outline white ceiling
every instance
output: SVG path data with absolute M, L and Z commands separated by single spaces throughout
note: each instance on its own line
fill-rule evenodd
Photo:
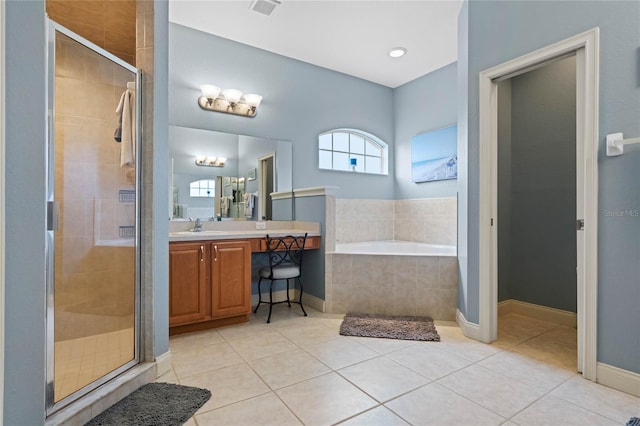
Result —
M 250 10 L 251 0 L 222 1 L 218 0 L 169 0 L 169 21 L 302 61 L 351 75 L 394 88 L 457 60 L 457 19 L 463 0 L 434 1 L 430 0 L 397 1 L 343 0 L 284 0 L 269 17 Z M 400 46 L 409 50 L 405 56 L 396 59 L 388 57 L 388 50 Z

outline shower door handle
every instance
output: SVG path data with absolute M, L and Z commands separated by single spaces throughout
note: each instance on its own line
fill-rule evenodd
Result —
M 577 219 L 576 222 L 576 230 L 580 231 L 584 230 L 584 219 Z
M 57 231 L 59 228 L 59 218 L 60 214 L 59 203 L 55 201 L 47 201 L 47 231 Z

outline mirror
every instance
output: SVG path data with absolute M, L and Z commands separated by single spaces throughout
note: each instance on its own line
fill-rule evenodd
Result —
M 283 200 L 283 206 L 274 206 L 278 201 L 271 201 L 270 193 L 288 191 L 292 190 L 292 148 L 290 142 L 179 126 L 171 126 L 169 137 L 169 182 L 170 194 L 169 217 L 173 220 L 185 220 L 198 218 L 207 220 L 293 220 L 293 214 L 290 200 Z M 198 157 L 217 157 L 216 166 L 196 166 L 196 159 Z M 225 158 L 224 165 L 220 163 Z

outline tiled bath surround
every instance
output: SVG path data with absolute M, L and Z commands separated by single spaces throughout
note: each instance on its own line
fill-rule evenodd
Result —
M 456 245 L 457 235 L 457 203 L 455 197 L 443 198 L 400 200 L 340 199 L 336 199 L 335 216 L 337 243 L 347 243 L 371 241 L 396 240 L 448 245 Z
M 368 255 L 328 254 L 327 262 L 326 310 L 331 313 L 359 312 L 392 315 L 408 315 L 429 316 L 439 320 L 455 320 L 455 315 L 457 300 L 458 276 L 457 257 L 448 256 L 390 256 Z
M 457 305 L 458 265 L 456 256 L 357 255 L 350 254 L 328 253 L 326 257 L 326 272 L 325 299 L 327 312 L 335 313 L 358 312 L 394 315 L 410 315 L 429 316 L 439 320 L 454 320 Z M 335 242 L 339 244 L 368 241 L 399 240 L 435 244 L 456 245 L 456 198 L 440 198 L 434 199 L 402 200 L 369 200 L 335 199 L 335 215 L 329 210 L 326 217 L 335 217 Z
M 457 199 L 453 198 L 446 198 L 399 200 L 394 200 L 394 240 L 408 241 L 456 246 L 457 242 Z
M 335 209 L 336 239 L 336 243 L 350 243 L 357 242 L 390 240 L 394 239 L 394 200 L 350 199 L 336 199 Z

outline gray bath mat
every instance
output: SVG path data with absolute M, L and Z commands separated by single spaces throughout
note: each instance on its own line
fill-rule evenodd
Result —
M 149 426 L 182 425 L 203 405 L 210 399 L 211 395 L 210 390 L 167 383 L 150 383 L 138 389 L 100 414 L 84 426 Z
M 430 317 L 398 316 L 389 316 L 369 314 L 365 314 L 347 313 L 340 327 L 340 335 L 353 336 L 385 338 L 407 340 L 432 341 L 440 341 L 440 338 Z
M 625 426 L 640 426 L 640 418 L 636 417 L 633 417 L 629 419 Z

